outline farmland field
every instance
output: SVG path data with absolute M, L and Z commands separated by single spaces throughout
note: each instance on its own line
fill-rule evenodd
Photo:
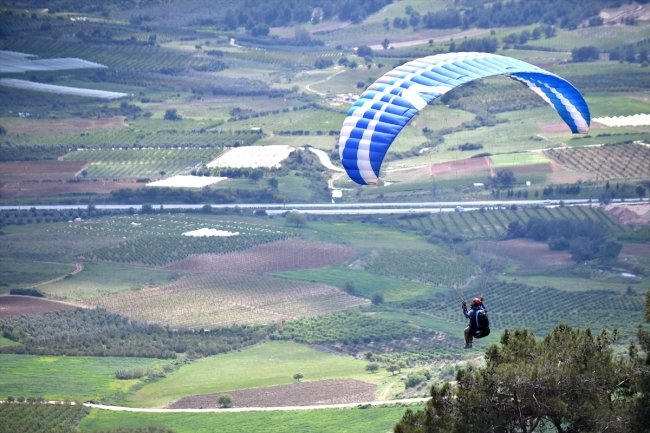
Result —
M 529 208 L 518 210 L 491 210 L 483 212 L 473 212 L 428 214 L 414 218 L 398 219 L 397 222 L 404 227 L 419 230 L 438 230 L 443 232 L 456 233 L 471 237 L 497 237 L 505 235 L 508 224 L 513 221 L 527 222 L 531 217 L 546 219 L 568 218 L 573 219 L 589 219 L 600 222 L 614 233 L 621 233 L 626 229 L 617 223 L 613 218 L 598 208 L 582 207 L 570 208 Z
M 179 433 L 212 433 L 216 424 L 224 431 L 264 431 L 270 433 L 283 433 L 287 431 L 303 432 L 314 431 L 325 433 L 359 432 L 382 433 L 390 430 L 403 414 L 404 406 L 389 406 L 364 409 L 338 409 L 303 411 L 271 412 L 166 414 L 137 413 L 94 410 L 78 425 L 81 431 L 90 433 L 99 429 L 148 427 L 152 424 L 165 426 Z M 422 406 L 414 405 L 413 411 Z
M 323 405 L 374 401 L 377 385 L 351 379 L 329 379 L 310 382 L 298 382 L 291 384 L 243 390 L 229 391 L 228 395 L 232 396 L 234 401 L 233 407 L 266 407 Z M 172 408 L 216 408 L 220 407 L 217 401 L 221 394 L 215 393 L 182 398 L 167 407 Z
M 164 171 L 167 176 L 178 174 L 186 174 L 198 164 L 207 162 L 220 153 L 221 149 L 203 148 L 193 148 L 191 149 L 137 149 L 127 150 L 123 149 L 105 150 L 87 150 L 72 152 L 63 158 L 67 161 L 74 161 L 78 160 L 89 161 L 88 176 L 93 177 L 161 177 L 160 171 Z
M 351 268 L 339 266 L 333 266 L 325 268 L 278 272 L 271 273 L 271 275 L 285 278 L 315 282 L 331 285 L 344 289 L 347 282 L 352 282 L 354 286 L 354 294 L 370 299 L 376 293 L 381 294 L 386 302 L 398 301 L 425 296 L 441 289 L 439 287 L 413 282 Z
M 55 263 L 18 260 L 13 260 L 9 258 L 1 260 L 0 269 L 0 292 L 6 292 L 14 288 L 25 288 L 63 276 L 74 270 L 74 265 Z
M 223 272 L 254 273 L 275 272 L 289 270 L 317 268 L 344 263 L 353 258 L 359 251 L 354 249 L 338 245 L 315 242 L 310 242 L 297 239 L 289 239 L 257 246 L 244 251 L 225 254 L 206 254 L 196 255 L 182 261 L 167 266 L 166 268 L 175 270 L 212 273 Z
M 456 255 L 448 251 L 432 248 L 431 250 L 407 251 L 385 249 L 373 251 L 369 254 L 360 258 L 351 264 L 352 267 L 365 270 L 373 273 L 406 279 L 413 281 L 444 286 L 464 286 L 473 277 L 481 273 L 480 269 L 467 257 Z
M 76 308 L 74 306 L 39 298 L 28 296 L 0 296 L 0 319 L 12 316 L 31 314 L 40 314 L 51 311 L 70 310 Z
M 371 374 L 363 370 L 367 362 L 346 357 L 328 354 L 302 345 L 288 342 L 273 341 L 245 349 L 240 352 L 234 352 L 203 359 L 182 367 L 175 373 L 157 382 L 146 385 L 135 393 L 130 405 L 145 407 L 159 407 L 188 396 L 226 391 L 272 386 L 292 383 L 295 372 L 302 372 L 305 381 L 313 381 L 340 378 L 352 378 L 372 383 L 380 383 L 388 373 Z
M 637 144 L 621 144 L 619 145 L 548 150 L 544 153 L 561 165 L 574 169 L 589 172 L 596 174 L 596 180 L 635 178 L 646 178 L 650 176 L 650 147 Z
M 114 378 L 115 370 L 139 367 L 146 369 L 155 367 L 160 361 L 144 358 L 86 357 L 65 357 L 0 354 L 0 395 L 29 396 L 41 396 L 47 399 L 60 400 L 84 400 L 103 397 L 126 391 L 138 381 L 135 380 L 119 380 Z
M 170 325 L 175 328 L 189 328 L 194 329 L 237 324 L 257 324 L 270 323 L 302 316 L 309 316 L 367 305 L 369 301 L 348 295 L 333 286 L 261 276 L 249 274 L 219 272 L 218 273 L 187 275 L 174 282 L 157 288 L 99 298 L 90 299 L 84 302 L 89 306 L 98 306 L 137 320 Z
M 125 264 L 110 264 L 98 262 L 85 262 L 83 271 L 78 274 L 38 288 L 49 297 L 71 300 L 83 300 L 92 298 L 109 296 L 118 293 L 136 291 L 162 285 L 178 277 L 178 274 L 168 271 L 141 266 Z

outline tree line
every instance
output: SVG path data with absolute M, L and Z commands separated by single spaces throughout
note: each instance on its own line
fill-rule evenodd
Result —
M 596 258 L 609 259 L 615 259 L 622 249 L 622 244 L 608 237 L 609 231 L 602 223 L 587 219 L 582 220 L 564 219 L 545 220 L 534 216 L 524 225 L 518 221 L 511 222 L 508 226 L 507 237 L 512 238 L 520 238 L 525 237 L 541 242 L 547 242 L 551 250 L 557 251 L 568 250 L 575 261 L 582 261 Z
M 74 310 L 50 312 L 38 315 L 24 315 L 7 318 L 0 325 L 2 336 L 20 344 L 0 348 L 0 353 L 64 356 L 100 356 L 141 357 L 167 359 L 175 359 L 178 354 L 185 354 L 190 358 L 200 358 L 239 349 L 256 343 L 264 339 L 275 330 L 275 325 L 265 326 L 236 325 L 207 331 L 175 330 L 155 324 L 141 323 L 117 314 L 110 313 L 103 309 L 84 309 L 78 308 Z

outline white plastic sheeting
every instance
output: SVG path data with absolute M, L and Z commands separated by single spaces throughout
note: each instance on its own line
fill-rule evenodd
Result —
M 606 126 L 611 127 L 634 126 L 646 126 L 650 125 L 650 114 L 636 114 L 631 116 L 616 116 L 610 117 L 592 118 L 593 121 Z
M 227 179 L 226 177 L 211 177 L 199 176 L 178 175 L 149 183 L 145 186 L 156 187 L 172 187 L 195 188 L 201 188 L 221 182 Z
M 271 145 L 267 146 L 246 146 L 233 148 L 213 161 L 206 165 L 210 168 L 216 167 L 231 168 L 257 168 L 264 167 L 269 168 L 278 167 L 280 163 L 288 157 L 290 153 L 294 151 L 294 148 L 286 145 Z

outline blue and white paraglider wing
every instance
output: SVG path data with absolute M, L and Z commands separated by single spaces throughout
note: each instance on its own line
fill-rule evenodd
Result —
M 342 164 L 350 178 L 360 185 L 377 183 L 381 165 L 385 155 L 395 138 L 413 116 L 433 101 L 452 89 L 472 81 L 496 75 L 503 75 L 524 83 L 552 106 L 574 133 L 587 133 L 590 125 L 590 114 L 586 102 L 577 89 L 561 77 L 522 61 L 498 55 L 485 53 L 448 53 L 417 59 L 395 68 L 378 79 L 362 94 L 349 111 L 340 133 L 339 150 Z

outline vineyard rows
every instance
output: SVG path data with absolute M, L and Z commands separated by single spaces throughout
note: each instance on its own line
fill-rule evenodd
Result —
M 480 274 L 481 270 L 468 257 L 455 255 L 451 253 L 444 255 L 439 251 L 427 250 L 393 250 L 385 249 L 375 251 L 353 263 L 354 266 L 359 266 L 367 271 L 382 275 L 386 275 L 409 280 L 430 284 L 446 286 L 465 286 L 472 277 Z
M 357 254 L 357 250 L 339 245 L 308 241 L 292 238 L 275 242 L 259 245 L 244 251 L 235 252 L 227 254 L 204 254 L 190 257 L 183 261 L 165 267 L 171 269 L 187 271 L 231 272 L 236 269 L 240 273 L 257 273 L 276 272 L 301 269 L 318 268 L 345 263 Z
M 67 161 L 91 161 L 88 170 L 88 176 L 93 177 L 159 177 L 162 170 L 168 176 L 186 172 L 200 163 L 206 163 L 220 153 L 221 149 L 203 148 L 169 149 L 139 149 L 124 149 L 80 150 L 70 153 L 63 158 Z
M 573 147 L 562 149 L 545 150 L 545 154 L 562 165 L 572 169 L 595 173 L 597 180 L 632 178 L 645 178 L 650 177 L 650 147 L 637 144 L 619 144 L 594 147 Z
M 626 327 L 627 332 L 633 332 L 643 309 L 643 297 L 635 295 L 624 295 L 604 290 L 591 290 L 578 294 L 549 287 L 538 288 L 516 283 L 494 282 L 481 287 L 481 292 L 485 299 L 486 305 L 489 310 L 491 327 L 498 329 L 527 327 L 538 335 L 543 335 L 549 332 L 559 323 L 567 323 L 573 326 L 598 330 L 602 328 Z M 449 322 L 464 323 L 467 319 L 458 311 L 458 294 L 451 290 L 445 293 L 434 294 L 429 301 L 411 301 L 403 303 L 400 307 L 412 310 L 421 311 Z M 534 299 L 534 307 L 530 308 L 530 299 Z
M 430 214 L 416 218 L 398 219 L 399 223 L 404 227 L 427 232 L 434 230 L 470 237 L 486 238 L 496 238 L 505 236 L 507 232 L 507 227 L 510 222 L 517 221 L 523 224 L 533 217 L 549 220 L 566 218 L 571 219 L 589 219 L 603 223 L 612 233 L 621 233 L 625 230 L 607 214 L 598 208 L 579 206 L 557 207 L 553 208 L 539 207 L 524 208 L 517 210 L 490 210 L 483 212 L 475 211 L 452 213 L 442 213 Z
M 82 137 L 76 133 L 35 133 L 21 139 L 20 144 L 40 144 L 44 143 L 66 145 L 76 148 L 82 144 L 90 148 L 103 148 L 138 143 L 146 147 L 170 146 L 190 148 L 212 146 L 230 146 L 234 144 L 244 142 L 250 144 L 260 138 L 259 134 L 251 135 L 245 135 L 227 132 L 221 133 L 216 131 L 184 130 L 161 130 L 146 132 L 130 129 L 108 129 L 89 133 Z
M 342 54 L 341 52 L 316 52 L 308 53 L 281 51 L 269 51 L 262 49 L 252 49 L 242 52 L 232 52 L 228 53 L 228 57 L 260 63 L 270 64 L 282 66 L 301 66 L 312 67 L 315 61 L 320 58 L 331 58 L 334 64 Z
M 147 236 L 179 236 L 188 231 L 203 228 L 213 228 L 219 230 L 238 232 L 244 235 L 286 235 L 294 231 L 283 228 L 279 231 L 277 226 L 234 221 L 207 219 L 199 217 L 177 216 L 151 216 L 135 215 L 133 216 L 118 216 L 92 220 L 81 223 L 69 223 L 64 229 L 58 231 L 63 233 L 128 238 Z
M 183 277 L 172 283 L 158 288 L 94 299 L 87 301 L 88 306 L 99 307 L 124 315 L 136 320 L 169 325 L 175 328 L 208 328 L 238 324 L 261 324 L 343 310 L 369 304 L 368 300 L 351 296 L 332 286 L 327 285 L 249 274 L 220 272 L 195 274 Z
M 105 65 L 112 69 L 123 70 L 142 70 L 149 71 L 164 68 L 183 68 L 198 67 L 202 65 L 211 63 L 213 59 L 202 57 L 195 57 L 189 54 L 185 54 L 153 46 L 137 45 L 102 45 L 100 49 L 96 44 L 82 44 L 75 41 L 69 41 L 61 39 L 57 40 L 41 38 L 31 38 L 29 39 L 13 39 L 4 43 L 2 49 L 38 55 L 47 58 L 75 57 Z
M 227 253 L 252 247 L 259 244 L 270 242 L 284 238 L 284 235 L 267 235 L 223 237 L 204 237 L 200 238 L 183 236 L 144 236 L 113 246 L 96 249 L 86 254 L 82 258 L 86 259 L 125 263 L 136 263 L 154 266 L 162 266 L 175 261 L 182 260 L 192 255 L 211 253 Z

